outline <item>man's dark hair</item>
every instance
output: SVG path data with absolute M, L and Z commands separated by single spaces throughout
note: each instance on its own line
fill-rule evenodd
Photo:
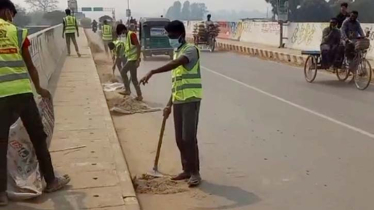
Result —
M 172 21 L 165 26 L 165 30 L 168 32 L 176 33 L 185 34 L 185 28 L 183 22 L 182 22 L 178 20 L 173 20 L 175 21 Z
M 108 46 L 110 50 L 113 50 L 115 48 L 115 44 L 113 42 L 110 42 L 109 44 L 108 42 Z
M 341 4 L 341 7 L 345 7 L 348 8 L 348 3 L 345 2 Z
M 71 15 L 71 10 L 70 9 L 66 9 L 65 11 L 66 15 Z
M 119 34 L 123 31 L 128 29 L 127 28 L 124 24 L 118 24 L 116 28 L 116 33 Z
M 350 13 L 357 15 L 359 15 L 359 12 L 357 11 L 353 11 Z
M 8 9 L 14 13 L 15 16 L 17 13 L 17 11 L 15 5 L 9 0 L 2 0 L 0 6 L 0 10 Z

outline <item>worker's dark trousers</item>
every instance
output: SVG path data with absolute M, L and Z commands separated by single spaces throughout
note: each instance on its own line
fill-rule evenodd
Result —
M 34 148 L 40 167 L 43 176 L 48 184 L 55 180 L 54 170 L 52 164 L 46 141 L 47 136 L 44 131 L 42 121 L 37 106 L 33 97 L 33 94 L 29 93 L 30 94 L 22 94 L 0 98 L 0 192 L 6 191 L 7 187 L 7 155 L 9 131 L 12 124 L 20 117 L 28 133 Z
M 199 154 L 197 136 L 198 123 L 199 119 L 200 102 L 188 102 L 190 103 L 176 104 L 173 105 L 174 111 L 174 117 L 175 129 L 176 141 L 181 154 L 182 167 L 184 172 L 193 173 L 197 173 L 200 171 Z
M 130 70 L 130 74 L 132 82 L 137 93 L 137 96 L 142 96 L 142 94 L 137 76 L 137 68 L 136 61 L 127 61 L 127 62 L 122 69 L 120 73 L 123 80 L 126 92 L 131 92 L 130 87 L 130 82 L 128 77 L 127 74 Z
M 75 33 L 66 33 L 65 36 L 67 47 L 68 54 L 70 55 L 71 51 L 70 49 L 71 49 L 71 43 L 72 41 L 75 48 L 77 54 L 78 52 L 79 54 L 79 50 L 78 45 L 76 39 Z

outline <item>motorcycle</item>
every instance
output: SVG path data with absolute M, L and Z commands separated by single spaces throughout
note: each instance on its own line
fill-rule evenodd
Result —
M 93 26 L 92 29 L 92 30 L 95 34 L 97 30 L 97 26 Z

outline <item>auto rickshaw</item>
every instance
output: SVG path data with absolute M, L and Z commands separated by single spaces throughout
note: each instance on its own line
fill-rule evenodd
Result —
M 166 32 L 164 28 L 170 21 L 169 19 L 165 18 L 141 18 L 139 24 L 139 35 L 143 57 L 143 60 L 147 60 L 148 57 L 152 57 L 154 55 L 166 55 L 170 56 L 170 59 L 173 59 L 173 55 L 174 49 L 170 46 L 169 39 Z

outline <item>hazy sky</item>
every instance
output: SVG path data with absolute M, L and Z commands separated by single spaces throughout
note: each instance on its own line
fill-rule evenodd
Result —
M 206 4 L 209 10 L 220 10 L 224 9 L 229 10 L 253 10 L 266 11 L 266 8 L 270 6 L 263 0 L 204 0 L 190 0 L 190 2 L 201 2 Z M 133 13 L 137 13 L 153 15 L 162 13 L 169 8 L 168 7 L 172 5 L 175 0 L 130 0 L 130 7 Z M 117 15 L 124 14 L 127 7 L 127 0 L 78 0 L 78 7 L 95 7 L 93 6 L 102 7 L 115 7 Z M 65 9 L 67 6 L 67 0 L 60 0 L 59 7 L 61 9 Z M 13 0 L 13 2 L 21 5 L 27 8 L 23 0 Z M 181 0 L 182 4 L 185 0 Z M 86 16 L 90 16 L 89 12 Z

